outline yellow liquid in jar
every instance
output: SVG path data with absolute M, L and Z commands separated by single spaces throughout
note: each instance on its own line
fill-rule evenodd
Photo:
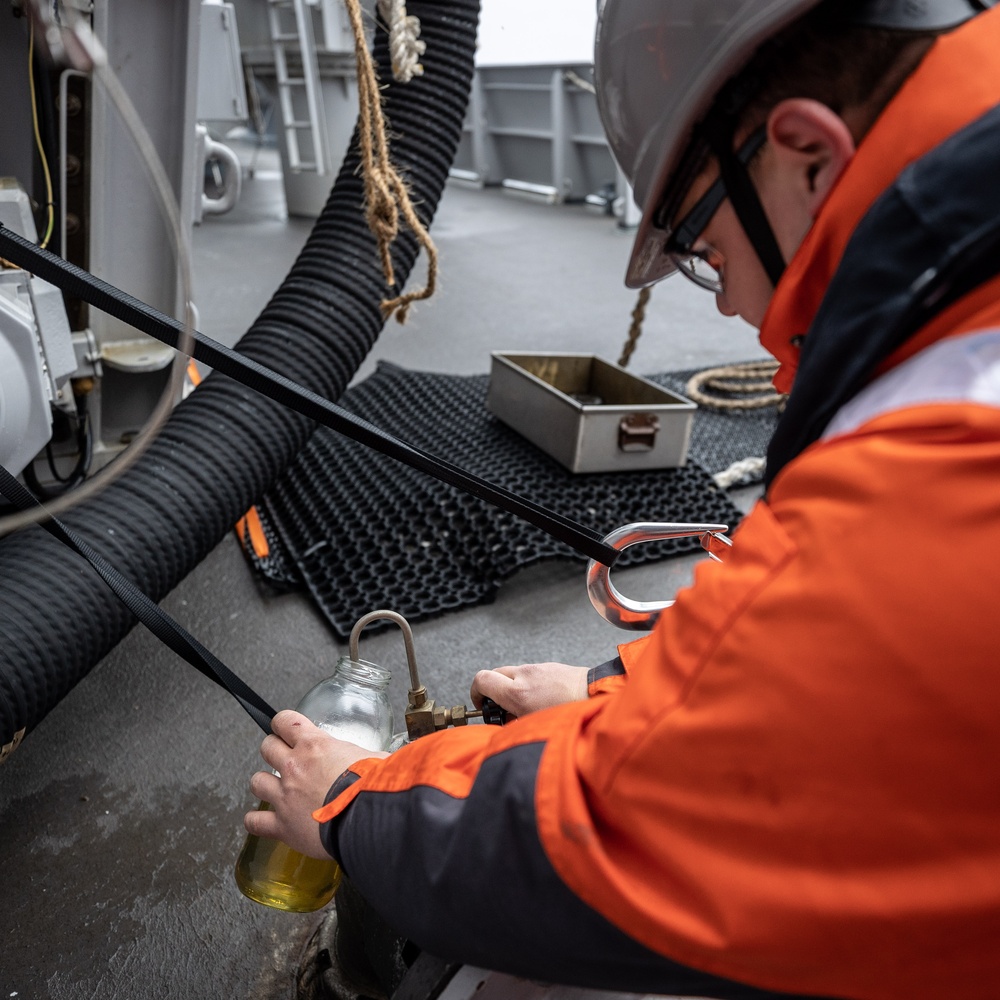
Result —
M 241 892 L 254 901 L 275 908 L 291 912 L 310 912 L 325 906 L 333 897 L 342 877 L 339 865 L 331 859 L 327 860 L 314 859 L 301 854 L 280 841 L 248 835 L 235 867 L 235 880 Z M 258 808 L 263 811 L 269 809 L 269 804 L 262 802 Z

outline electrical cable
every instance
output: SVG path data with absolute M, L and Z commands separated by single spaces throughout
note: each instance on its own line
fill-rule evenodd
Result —
M 85 480 L 92 464 L 93 456 L 93 428 L 86 406 L 86 395 L 78 397 L 78 424 L 76 438 L 78 457 L 74 467 L 68 475 L 61 474 L 57 468 L 51 442 L 46 446 L 45 453 L 48 467 L 53 478 L 59 486 L 45 486 L 37 479 L 32 462 L 21 472 L 31 492 L 38 498 L 47 502 L 76 488 Z
M 31 110 L 34 136 L 42 167 L 46 186 L 47 206 L 47 225 L 43 236 L 39 244 L 43 249 L 47 247 L 52 235 L 55 220 L 53 186 L 47 157 L 42 144 L 39 127 L 33 65 L 34 65 L 34 20 L 29 20 L 28 72 Z

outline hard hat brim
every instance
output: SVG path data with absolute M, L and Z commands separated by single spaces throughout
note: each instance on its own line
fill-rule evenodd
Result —
M 710 5 L 698 0 L 633 0 L 609 2 L 602 5 L 595 43 L 595 77 L 598 82 L 598 105 L 612 152 L 632 184 L 641 218 L 626 274 L 626 286 L 639 289 L 671 275 L 677 268 L 662 251 L 669 233 L 657 225 L 654 218 L 691 137 L 695 124 L 705 115 L 721 87 L 746 64 L 760 43 L 817 5 L 818 0 L 714 0 Z
M 663 251 L 669 233 L 656 223 L 665 199 L 678 194 L 668 190 L 698 122 L 706 115 L 720 89 L 746 66 L 758 46 L 819 5 L 819 0 L 644 0 L 602 0 L 595 42 L 595 77 L 599 110 L 613 155 L 632 186 L 642 215 L 626 274 L 627 286 L 638 289 L 666 277 L 677 269 Z M 906 0 L 859 0 L 844 14 L 854 23 L 899 30 L 928 31 L 950 30 L 992 5 L 997 0 L 935 0 L 929 3 L 913 3 Z

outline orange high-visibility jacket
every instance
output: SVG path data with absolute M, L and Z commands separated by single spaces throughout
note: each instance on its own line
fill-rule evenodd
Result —
M 392 925 L 434 954 L 541 979 L 628 990 L 745 998 L 777 993 L 872 1000 L 990 999 L 1000 994 L 1000 283 L 967 248 L 1000 224 L 1000 46 L 1000 8 L 939 39 L 867 135 L 777 289 L 761 335 L 794 390 L 771 456 L 768 495 L 746 516 L 723 566 L 705 562 L 651 635 L 620 648 L 620 666 L 594 674 L 591 699 L 530 715 L 503 729 L 477 726 L 426 737 L 383 761 L 361 760 L 337 781 L 319 818 L 325 843 L 369 901 Z M 854 362 L 876 341 L 882 347 L 856 372 Z

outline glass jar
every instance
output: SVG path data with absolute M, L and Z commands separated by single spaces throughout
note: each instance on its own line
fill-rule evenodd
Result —
M 299 702 L 297 710 L 330 734 L 372 751 L 388 750 L 393 734 L 393 715 L 388 696 L 389 672 L 369 662 L 344 656 L 339 659 L 333 676 L 317 684 Z M 307 912 L 319 909 L 332 899 L 342 876 L 336 861 L 313 859 L 295 851 L 280 841 L 248 835 L 235 867 L 235 879 L 242 893 L 261 904 L 292 912 Z M 263 801 L 258 808 L 266 811 L 270 806 Z

